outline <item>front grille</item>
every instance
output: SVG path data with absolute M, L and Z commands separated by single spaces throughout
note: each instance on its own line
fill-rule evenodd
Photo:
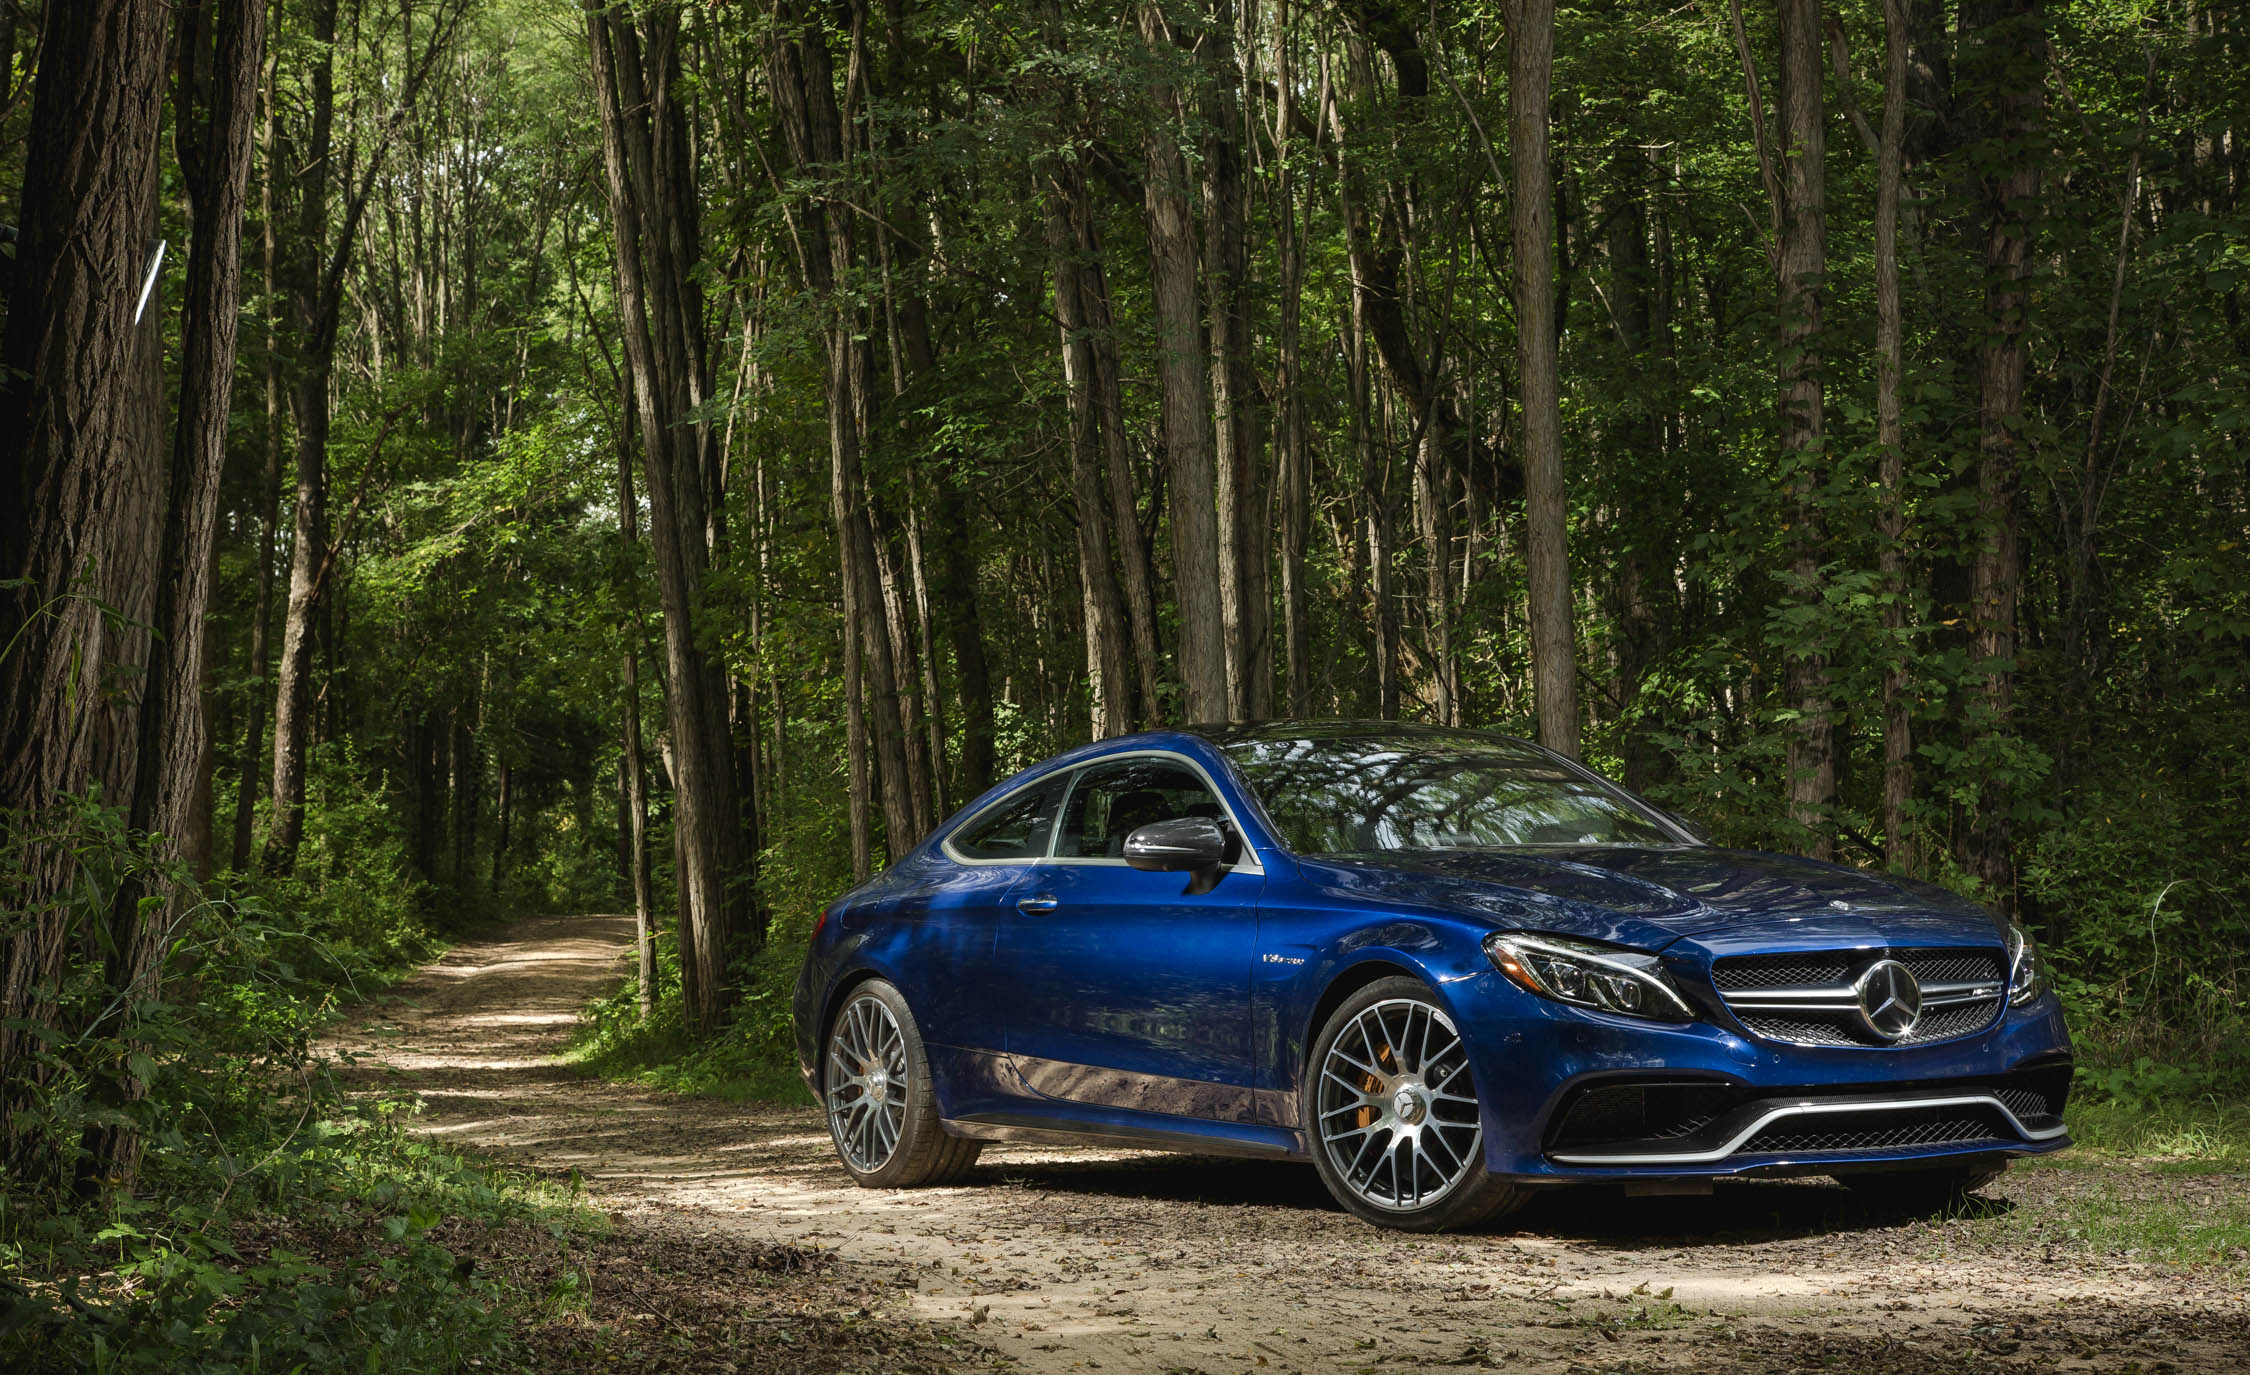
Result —
M 1711 979 L 1723 1002 L 1747 1032 L 1764 1039 L 1803 1046 L 1856 1048 L 1918 1046 L 1972 1035 L 1995 1022 L 2005 1002 L 2005 964 L 1999 949 L 1951 949 L 1859 950 L 1723 958 L 1714 964 Z M 1921 1014 L 1904 1036 L 1889 1038 L 1871 1029 L 1860 1009 L 1855 983 L 1872 965 L 1885 958 L 1898 961 L 1912 973 L 1924 996 Z
M 1662 1075 L 1614 1077 L 1580 1085 L 1567 1092 L 1545 1130 L 1543 1150 L 1566 1163 L 1590 1165 L 1671 1161 L 1699 1164 L 1751 1156 L 1834 1154 L 1968 1145 L 2012 1150 L 2051 1139 L 2060 1128 L 2073 1072 L 2068 1058 L 2050 1057 L 2002 1074 L 1845 1087 L 1832 1085 L 1776 1086 Z
M 1591 1086 L 1577 1091 L 1550 1130 L 1550 1147 L 1563 1148 L 1628 1140 L 1673 1140 L 1698 1131 L 1739 1100 L 1739 1092 L 1721 1081 L 1636 1079 Z
M 2000 1090 L 1995 1096 L 2020 1119 L 2057 1115 L 2050 1103 L 2049 1094 L 2027 1089 L 2010 1088 Z
M 1720 960 L 1714 966 L 1713 981 L 1722 993 L 1790 986 L 1807 986 L 1840 983 L 1848 978 L 1851 961 L 1842 955 L 1833 956 L 1740 957 Z
M 1745 1154 L 1830 1154 L 1847 1151 L 1893 1150 L 1913 1147 L 1973 1144 L 1988 1141 L 2012 1142 L 2014 1134 L 2000 1132 L 1992 1124 L 1970 1117 L 1950 1117 L 1942 1119 L 1844 1129 L 1792 1126 L 1784 1122 L 1754 1135 L 1740 1150 Z

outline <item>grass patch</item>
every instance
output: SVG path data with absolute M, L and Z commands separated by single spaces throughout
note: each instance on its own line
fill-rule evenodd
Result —
M 688 1030 L 674 935 L 665 930 L 656 937 L 656 996 L 652 1013 L 644 1020 L 640 1009 L 638 975 L 628 975 L 614 992 L 587 1005 L 563 1059 L 603 1078 L 681 1094 L 735 1102 L 812 1105 L 815 1101 L 797 1072 L 791 1006 L 803 941 L 778 931 L 756 958 L 736 967 L 733 977 L 744 991 L 726 1027 L 715 1037 L 701 1041 Z
M 480 1265 L 476 1253 L 500 1254 L 502 1234 L 554 1246 L 602 1221 L 550 1184 L 465 1159 L 406 1133 L 393 1102 L 345 1105 L 285 1132 L 214 1190 L 210 1175 L 180 1176 L 156 1166 L 141 1190 L 109 1195 L 97 1209 L 55 1210 L 0 1196 L 0 1366 L 31 1375 L 63 1371 L 148 1372 L 260 1369 L 314 1372 L 457 1371 L 510 1365 L 517 1320 L 546 1302 L 509 1281 L 507 1267 Z
M 2018 1206 L 2004 1210 L 1971 1206 L 1946 1225 L 1963 1227 L 1978 1243 L 2049 1249 L 2175 1266 L 2214 1267 L 2238 1275 L 2250 1275 L 2250 1186 L 2240 1176 L 2250 1172 L 2250 1104 L 2215 1094 L 2165 1099 L 2114 1097 L 2096 1092 L 2074 1102 L 2066 1112 L 2075 1146 L 2066 1152 L 2019 1161 L 2015 1168 L 2049 1177 L 2050 1185 L 2015 1197 Z M 2005 1182 L 1993 1191 L 1995 1198 L 2009 1194 Z
M 2090 1186 L 2059 1197 L 2054 1208 L 2027 1225 L 2027 1240 L 2057 1242 L 2101 1254 L 2179 1265 L 2220 1265 L 2238 1272 L 2250 1272 L 2250 1198 L 2237 1189 L 2180 1189 L 2176 1178 L 2138 1176 L 2122 1170 L 2083 1171 L 2081 1180 Z
M 662 1091 L 734 1102 L 812 1105 L 814 1101 L 794 1067 L 773 1064 L 765 1052 L 729 1035 L 701 1045 L 691 1042 L 682 1030 L 656 1025 L 618 1029 L 588 1025 L 583 1028 L 563 1059 L 605 1079 L 636 1084 Z
M 735 1022 L 714 1039 L 699 1042 L 689 1034 L 677 992 L 658 1000 L 652 1016 L 644 1021 L 639 1010 L 637 977 L 628 976 L 616 991 L 588 1006 L 564 1059 L 603 1078 L 671 1092 L 726 1101 L 810 1105 L 814 1101 L 797 1072 L 788 1046 L 789 1022 L 785 1003 L 775 994 L 754 995 L 740 1007 Z
M 2110 1100 L 2072 1103 L 2067 1114 L 2075 1149 L 2051 1160 L 2055 1165 L 2068 1168 L 2095 1161 L 2153 1162 L 2198 1172 L 2250 1172 L 2250 1104 L 2213 1097 L 2144 1103 Z
M 2060 1251 L 2182 1267 L 2215 1267 L 2235 1275 L 2250 1275 L 2250 1194 L 2232 1176 L 2213 1177 L 2206 1172 L 2152 1171 L 2133 1164 L 2091 1162 L 2050 1171 L 2059 1187 L 2027 1197 L 2017 1194 L 2012 1208 L 1970 1205 L 1942 1224 L 1947 1233 L 1959 1227 L 1976 1246 Z M 1995 1198 L 2009 1195 L 2004 1183 L 1992 1191 Z

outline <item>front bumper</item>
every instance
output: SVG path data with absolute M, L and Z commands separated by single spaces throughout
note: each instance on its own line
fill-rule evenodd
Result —
M 1970 1037 L 1918 1047 L 1806 1047 L 1752 1039 L 1710 1022 L 1664 1024 L 1586 1011 L 1531 997 L 1495 974 L 1479 973 L 1444 986 L 1469 1043 L 1483 1111 L 1487 1168 L 1525 1183 L 1789 1173 L 1832 1173 L 2043 1153 L 2069 1144 L 2061 1116 L 2070 1086 L 2070 1042 L 2054 997 L 2005 1011 L 1992 1026 Z

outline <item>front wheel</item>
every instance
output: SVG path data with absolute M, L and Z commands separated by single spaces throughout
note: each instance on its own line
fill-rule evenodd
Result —
M 1308 1143 L 1324 1183 L 1344 1208 L 1372 1223 L 1405 1230 L 1436 1231 L 1464 1228 L 1521 1205 L 1527 1192 L 1484 1168 L 1481 1118 L 1465 1045 L 1452 1021 L 1420 981 L 1394 976 L 1376 981 L 1346 1000 L 1329 1018 L 1315 1041 L 1301 1100 Z
M 914 1187 L 955 1182 L 975 1162 L 982 1143 L 946 1135 L 940 1122 L 925 1051 L 910 1008 L 897 988 L 884 980 L 871 980 L 856 987 L 831 1024 L 823 1059 L 824 1098 L 830 1131 L 842 1164 L 861 1187 Z

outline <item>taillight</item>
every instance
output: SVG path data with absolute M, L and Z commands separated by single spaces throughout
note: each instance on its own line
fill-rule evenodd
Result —
M 820 912 L 813 926 L 809 940 L 810 945 L 817 946 L 820 936 L 832 913 L 833 907 L 824 907 Z

